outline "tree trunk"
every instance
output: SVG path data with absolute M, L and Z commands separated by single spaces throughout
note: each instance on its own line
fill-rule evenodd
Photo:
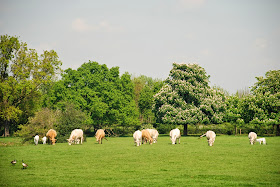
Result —
M 184 124 L 184 130 L 183 135 L 187 136 L 188 134 L 188 124 Z
M 280 136 L 280 125 L 276 125 L 276 136 Z
M 6 137 L 10 136 L 9 131 L 9 121 L 5 120 L 7 121 L 4 121 L 5 125 L 5 128 L 4 137 Z

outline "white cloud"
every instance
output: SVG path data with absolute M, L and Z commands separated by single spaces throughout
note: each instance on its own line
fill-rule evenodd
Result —
M 89 31 L 91 30 L 91 26 L 87 24 L 85 20 L 78 18 L 76 18 L 72 23 L 72 29 L 79 32 L 84 32 Z
M 257 38 L 255 41 L 255 46 L 260 49 L 268 48 L 267 47 L 267 40 L 263 38 Z

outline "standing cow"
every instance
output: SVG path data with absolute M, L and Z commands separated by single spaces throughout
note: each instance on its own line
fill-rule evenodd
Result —
M 208 139 L 208 144 L 209 146 L 213 146 L 216 136 L 215 132 L 214 132 L 210 130 L 211 131 L 208 131 L 204 134 L 200 136 L 200 138 L 206 135 L 207 141 Z
M 74 143 L 77 144 L 79 144 L 80 141 L 82 145 L 83 139 L 83 130 L 81 129 L 76 129 L 72 131 L 70 136 L 68 140 L 67 138 L 67 140 L 69 144 L 70 145 Z
M 157 141 L 158 136 L 159 134 L 157 130 L 155 129 L 147 129 L 151 136 L 153 140 L 153 143 L 156 143 Z
M 105 137 L 105 133 L 103 129 L 98 129 L 95 135 L 96 139 L 96 141 L 100 144 L 102 144 L 102 140 L 103 138 L 107 140 Z
M 180 144 L 180 136 L 181 138 L 180 130 L 177 128 L 170 131 L 170 136 L 172 143 L 172 144 L 176 144 L 177 139 L 179 144 Z
M 136 144 L 136 146 L 140 146 L 141 144 L 142 136 L 142 132 L 140 130 L 136 130 L 138 131 L 135 131 L 133 135 L 134 141 Z
M 55 138 L 57 135 L 56 131 L 53 129 L 51 129 L 47 132 L 46 137 L 47 137 L 50 142 L 51 140 L 51 144 L 54 145 L 55 145 L 56 138 L 55 140 Z
M 252 146 L 255 142 L 257 138 L 257 134 L 254 132 L 250 132 L 248 135 L 249 141 Z

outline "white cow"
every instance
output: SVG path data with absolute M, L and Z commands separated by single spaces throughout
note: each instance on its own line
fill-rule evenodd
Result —
M 148 131 L 153 139 L 153 143 L 156 143 L 157 141 L 158 136 L 159 134 L 157 130 L 155 129 L 147 129 L 145 130 L 149 130 Z
M 266 139 L 264 138 L 260 138 L 255 140 L 261 144 L 262 142 L 264 146 L 265 144 L 266 146 Z
M 133 135 L 134 141 L 138 147 L 139 146 L 141 145 L 142 137 L 142 132 L 140 130 L 136 130 L 138 131 L 135 131 Z
M 252 146 L 254 144 L 257 138 L 257 134 L 254 132 L 250 132 L 248 136 L 250 143 Z
M 172 144 L 176 144 L 177 139 L 179 144 L 180 144 L 180 139 L 181 135 L 180 134 L 180 130 L 177 128 L 170 131 L 170 136 L 172 143 Z
M 42 139 L 43 144 L 46 144 L 47 138 L 45 135 Z
M 82 145 L 83 139 L 83 130 L 79 129 L 76 129 L 72 131 L 70 136 L 68 140 L 67 138 L 69 145 L 70 145 L 74 143 L 79 144 L 80 141 Z
M 206 135 L 207 141 L 208 139 L 208 144 L 209 146 L 213 146 L 216 136 L 215 132 L 214 132 L 210 130 L 211 131 L 208 131 L 204 134 L 200 136 L 200 138 Z
M 39 136 L 37 134 L 34 138 L 34 142 L 36 146 L 37 145 L 39 140 Z

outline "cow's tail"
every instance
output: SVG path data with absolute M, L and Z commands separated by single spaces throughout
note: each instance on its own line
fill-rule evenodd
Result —
M 202 135 L 198 138 L 201 138 L 206 135 L 206 133 Z
M 106 137 L 103 138 L 108 141 Z

